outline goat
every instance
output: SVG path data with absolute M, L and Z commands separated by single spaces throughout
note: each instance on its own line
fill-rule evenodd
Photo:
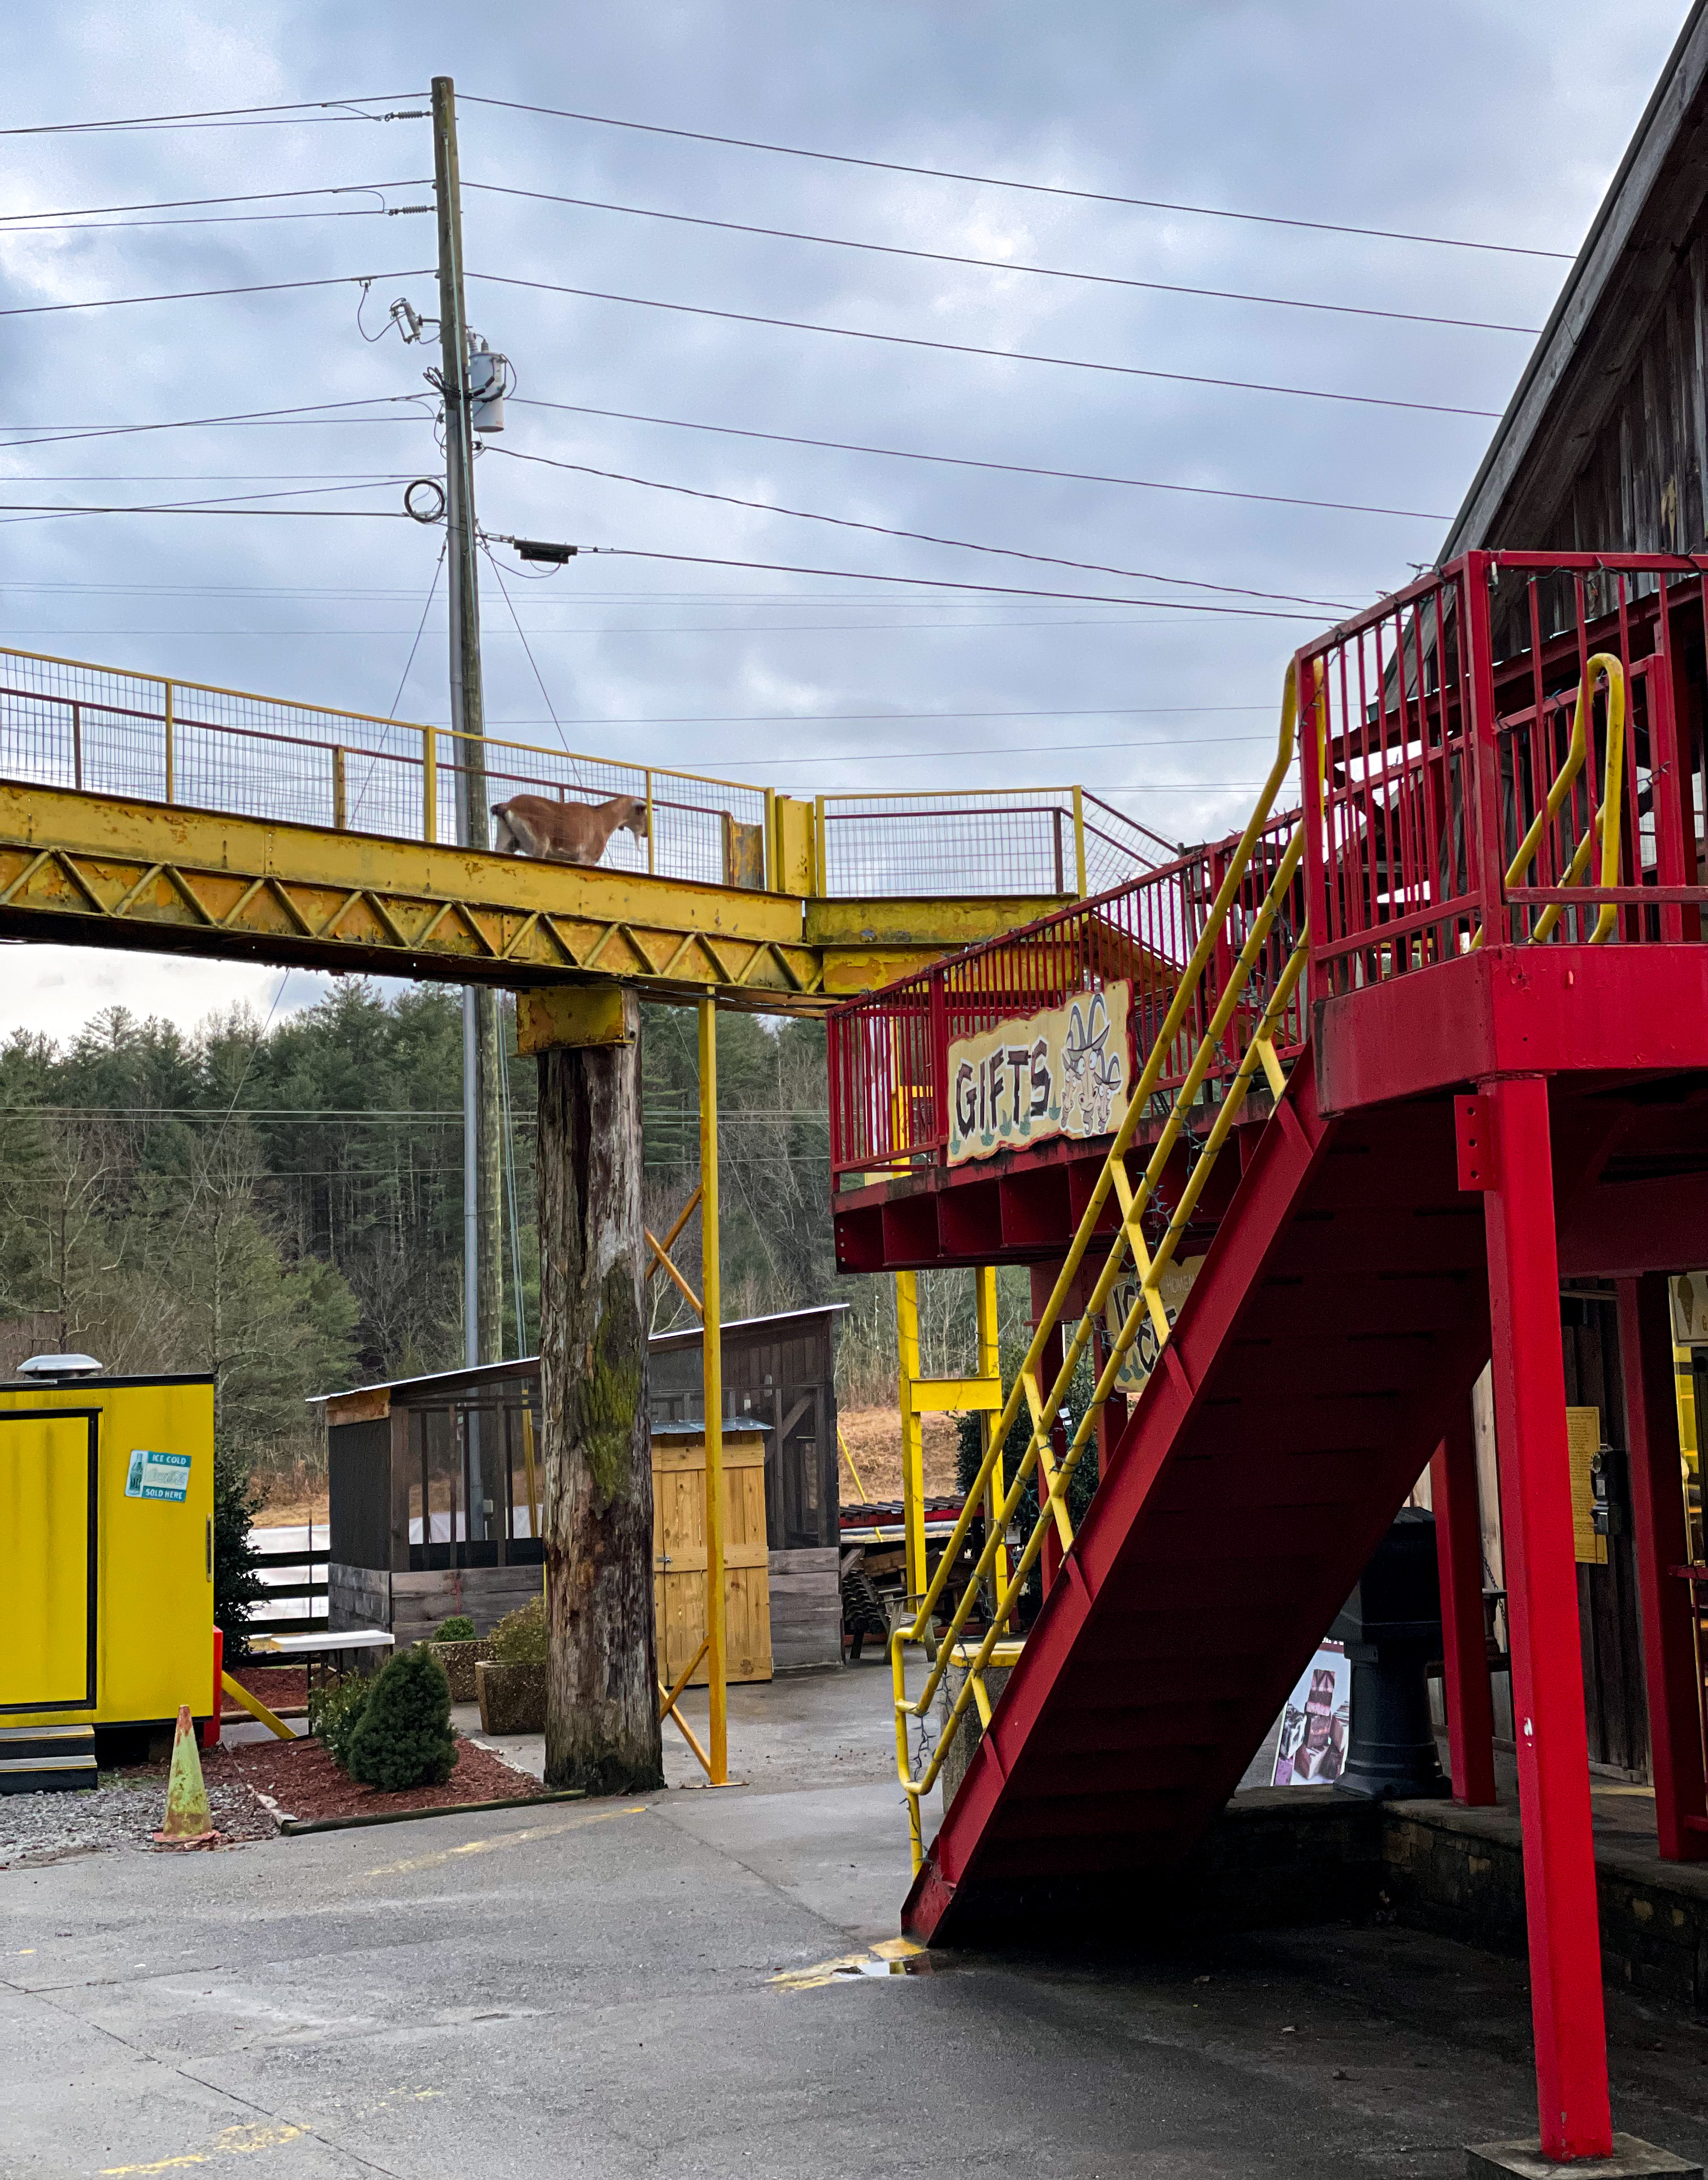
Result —
M 640 841 L 648 834 L 648 810 L 645 801 L 623 795 L 594 806 L 523 794 L 492 807 L 497 823 L 495 847 L 500 851 L 587 866 L 598 864 L 613 833 L 626 829 Z

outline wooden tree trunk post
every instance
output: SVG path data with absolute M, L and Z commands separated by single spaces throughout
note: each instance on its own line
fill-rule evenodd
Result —
M 633 994 L 610 988 L 524 994 L 519 1021 L 523 1049 L 539 1054 L 539 1195 L 546 1613 L 548 1637 L 546 1782 L 614 1795 L 663 1785 L 654 1621 L 652 1506 L 641 1195 L 641 1104 L 638 1007 Z

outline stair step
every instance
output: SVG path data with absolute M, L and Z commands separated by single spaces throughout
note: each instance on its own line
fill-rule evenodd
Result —
M 10 1753 L 0 1756 L 0 1795 L 57 1791 L 71 1791 L 95 1786 L 99 1781 L 96 1764 L 92 1748 L 89 1751 L 48 1755 L 19 1755 Z
M 93 1726 L 80 1724 L 46 1725 L 0 1729 L 0 1768 L 22 1759 L 86 1756 L 92 1762 L 96 1749 Z

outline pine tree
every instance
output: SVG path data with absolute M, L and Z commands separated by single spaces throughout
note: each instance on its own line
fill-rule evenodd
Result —
M 351 1778 L 387 1792 L 398 1792 L 425 1784 L 442 1784 L 450 1777 L 458 1757 L 450 1720 L 450 1689 L 444 1670 L 429 1649 L 419 1646 L 395 1654 L 376 1680 L 351 1742 L 348 1769 Z

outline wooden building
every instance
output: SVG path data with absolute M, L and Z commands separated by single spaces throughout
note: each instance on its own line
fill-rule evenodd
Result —
M 540 1591 L 543 1554 L 538 1357 L 367 1386 L 326 1396 L 330 1503 L 329 1611 L 332 1627 L 386 1627 L 404 1642 L 420 1638 L 453 1613 L 466 1613 L 481 1632 Z M 767 1577 L 769 1651 L 756 1674 L 839 1664 L 838 1510 L 834 1362 L 836 1306 L 726 1324 L 722 1340 L 726 1422 L 763 1445 L 764 1561 Z M 703 1420 L 699 1329 L 653 1338 L 649 1366 L 651 1417 L 663 1439 L 688 1442 Z
M 1473 548 L 1708 553 L 1708 0 L 1696 1 L 1440 553 L 1442 563 Z M 1650 1775 L 1634 1551 L 1616 1503 L 1628 1437 L 1612 1285 L 1574 1281 L 1561 1295 L 1568 1401 L 1583 1419 L 1584 1441 L 1573 1450 L 1574 1488 L 1581 1497 L 1597 1432 L 1616 1500 L 1610 1535 L 1579 1539 L 1579 1587 L 1590 1754 L 1597 1767 L 1640 1781 Z M 1695 605 L 1677 618 L 1672 695 L 1684 746 L 1697 753 L 1692 777 L 1698 869 L 1708 853 L 1708 777 L 1704 777 L 1705 653 L 1702 609 Z M 1492 1597 L 1501 1594 L 1502 1554 L 1490 1402 L 1477 1401 L 1486 1575 Z M 1685 1385 L 1708 1364 L 1708 1345 L 1694 1351 L 1687 1324 L 1678 1352 Z M 1497 1682 L 1497 1729 L 1510 1738 L 1513 1720 L 1504 1685 Z M 1693 1482 L 1692 1533 L 1700 1549 L 1700 1482 Z M 1694 1453 L 1694 1399 L 1681 1403 Z

